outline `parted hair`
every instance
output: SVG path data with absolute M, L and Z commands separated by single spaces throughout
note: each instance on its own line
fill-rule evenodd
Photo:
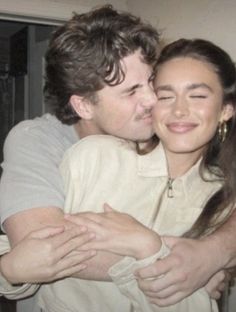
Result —
M 133 53 L 137 50 L 140 50 L 144 62 L 151 65 L 155 63 L 158 55 L 159 35 L 156 29 L 147 23 L 141 21 L 139 17 L 134 16 L 126 12 L 119 12 L 110 5 L 106 5 L 83 14 L 74 14 L 72 18 L 53 33 L 45 57 L 46 64 L 45 71 L 45 84 L 44 91 L 45 99 L 52 111 L 61 122 L 68 124 L 75 124 L 80 118 L 74 111 L 69 102 L 72 95 L 78 95 L 96 103 L 96 92 L 100 90 L 106 85 L 114 86 L 122 82 L 125 77 L 125 74 L 121 66 L 123 58 Z
M 187 237 L 197 237 L 212 232 L 224 222 L 225 222 L 234 209 L 236 201 L 236 129 L 235 114 L 227 123 L 228 132 L 225 139 L 222 143 L 217 132 L 209 143 L 202 159 L 200 170 L 201 175 L 204 180 L 204 170 L 207 169 L 212 172 L 223 182 L 222 186 L 208 201 L 198 219 L 193 226 L 185 235 Z M 172 59 L 180 57 L 190 57 L 201 61 L 211 65 L 216 74 L 217 74 L 223 90 L 223 105 L 230 103 L 236 111 L 236 71 L 235 64 L 227 53 L 219 47 L 211 42 L 206 40 L 198 39 L 191 40 L 185 39 L 180 39 L 166 46 L 162 51 L 156 66 L 157 72 L 159 66 Z

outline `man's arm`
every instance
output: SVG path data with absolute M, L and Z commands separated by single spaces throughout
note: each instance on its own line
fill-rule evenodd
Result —
M 64 227 L 49 227 L 33 232 L 28 235 L 13 248 L 11 249 L 6 235 L 0 235 L 0 296 L 4 296 L 9 299 L 17 299 L 27 297 L 35 293 L 39 287 L 36 283 L 51 281 L 69 276 L 75 272 L 83 270 L 84 266 L 83 262 L 94 255 L 89 252 L 80 253 L 80 262 L 78 262 L 78 256 L 75 251 L 76 247 L 82 245 L 92 239 L 90 233 L 84 228 L 73 228 L 67 231 L 64 230 Z
M 40 230 L 32 232 L 11 249 L 5 235 L 0 235 L 0 254 L 2 255 L 0 259 L 0 271 L 7 281 L 12 284 L 33 283 L 48 282 L 69 276 L 74 273 L 84 269 L 84 261 L 93 256 L 94 255 L 90 251 L 83 253 L 76 253 L 76 248 L 87 243 L 93 238 L 89 232 L 84 228 L 74 227 L 65 231 L 64 227 L 47 227 Z
M 63 190 L 63 184 L 58 167 L 61 161 L 65 146 L 58 139 L 61 129 L 54 131 L 55 124 L 55 120 L 50 121 L 52 117 L 48 118 L 44 118 L 34 121 L 29 121 L 21 123 L 14 128 L 7 137 L 4 147 L 4 152 L 3 173 L 1 178 L 0 191 L 0 200 L 1 220 L 4 221 L 3 227 L 9 237 L 11 245 L 14 246 L 31 232 L 42 228 L 46 226 L 69 226 L 64 219 L 62 209 L 64 201 Z M 90 278 L 94 276 L 106 278 L 107 266 L 105 265 L 109 258 L 104 256 L 104 264 L 102 260 L 97 263 L 89 262 Z M 14 195 L 11 193 L 14 189 Z M 87 276 L 83 275 L 84 279 Z
M 222 226 L 209 236 L 203 239 L 210 245 L 213 245 L 216 252 L 217 253 L 217 250 L 221 261 L 220 262 L 221 268 L 231 268 L 235 266 L 236 266 L 236 242 L 235 238 L 236 232 L 236 209 L 229 218 Z
M 55 207 L 43 207 L 41 208 L 35 208 L 15 214 L 8 218 L 4 223 L 4 228 L 9 238 L 11 245 L 14 246 L 20 242 L 23 238 L 33 231 L 41 229 L 47 226 L 59 226 L 64 225 L 66 228 L 71 227 L 71 223 L 65 220 L 63 211 L 59 208 Z M 95 256 L 89 259 L 84 262 L 87 266 L 84 270 L 80 271 L 78 269 L 78 273 L 72 275 L 79 278 L 95 280 L 104 280 L 109 281 L 111 280 L 107 272 L 110 267 L 120 259 L 120 257 L 111 253 L 107 252 L 98 252 Z
M 46 226 L 65 226 L 69 223 L 64 220 L 63 212 L 60 208 L 54 207 L 40 207 L 38 208 L 34 208 L 23 211 L 15 214 L 6 219 L 3 225 L 5 231 L 9 239 L 11 246 L 13 247 L 19 242 L 26 236 L 33 231 L 40 229 Z
M 206 285 L 213 275 L 223 269 L 229 268 L 236 265 L 236 242 L 235 238 L 236 226 L 236 212 L 234 212 L 227 222 L 209 236 L 199 240 L 171 237 L 166 237 L 165 241 L 171 250 L 170 255 L 154 264 L 143 269 L 138 272 L 139 280 L 139 286 L 151 300 L 153 302 L 161 306 L 165 306 L 176 303 L 192 293 L 196 290 Z M 157 277 L 155 280 L 146 280 L 151 277 Z

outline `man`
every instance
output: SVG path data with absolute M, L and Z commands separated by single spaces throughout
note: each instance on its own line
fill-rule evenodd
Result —
M 62 210 L 64 202 L 62 183 L 58 168 L 65 150 L 79 139 L 91 134 L 108 133 L 137 141 L 148 141 L 153 135 L 151 111 L 156 102 L 156 97 L 152 87 L 153 73 L 153 66 L 157 57 L 157 49 L 159 37 L 157 31 L 149 25 L 142 23 L 140 19 L 124 13 L 119 14 L 110 7 L 105 7 L 86 14 L 76 15 L 67 23 L 56 31 L 51 40 L 46 57 L 46 82 L 45 89 L 46 99 L 53 109 L 55 116 L 47 115 L 32 121 L 23 122 L 12 130 L 5 144 L 5 160 L 3 165 L 4 171 L 1 184 L 1 214 L 4 228 L 8 235 L 13 247 L 32 230 L 36 230 L 46 225 L 60 225 L 65 223 Z M 101 269 L 90 262 L 88 276 L 103 278 Z M 10 189 L 17 193 L 16 202 L 11 202 Z
M 58 168 L 65 150 L 79 139 L 92 134 L 110 134 L 139 142 L 151 143 L 150 139 L 153 134 L 151 112 L 156 100 L 152 86 L 153 74 L 153 66 L 157 57 L 157 49 L 159 37 L 155 29 L 148 25 L 143 23 L 137 18 L 126 13 L 118 13 L 110 7 L 104 7 L 85 14 L 76 15 L 63 26 L 58 29 L 52 37 L 46 57 L 46 82 L 45 89 L 46 99 L 51 106 L 55 116 L 47 115 L 32 121 L 23 122 L 12 130 L 6 141 L 4 154 L 3 173 L 0 191 L 0 206 L 3 225 L 13 247 L 32 231 L 48 225 L 68 225 L 63 219 L 63 187 Z M 75 276 L 83 278 L 101 280 L 106 279 L 107 268 L 115 261 L 116 257 L 102 253 L 88 261 L 88 268 Z M 173 249 L 173 257 L 168 258 L 167 262 L 163 262 L 162 270 L 177 269 L 173 264 L 175 262 L 178 246 L 184 246 L 186 251 L 186 243 L 180 240 Z M 154 282 L 140 281 L 140 286 L 150 298 L 160 290 Z M 212 274 L 221 269 L 220 265 L 214 265 L 208 276 L 204 270 L 204 283 L 208 280 Z M 175 280 L 169 277 L 163 279 L 164 287 L 175 284 Z M 179 300 L 193 290 L 190 279 L 190 289 L 184 290 L 176 300 Z M 160 297 L 168 297 L 168 291 L 160 291 Z M 155 265 L 153 276 L 160 275 Z M 151 273 L 143 271 L 141 277 Z M 175 278 L 182 274 L 178 269 Z M 17 196 L 11 196 L 12 188 Z M 201 247 L 205 255 L 208 250 Z M 173 289 L 178 292 L 175 286 L 169 286 Z M 199 287 L 203 285 L 196 279 Z M 153 267 L 146 269 L 153 271 Z

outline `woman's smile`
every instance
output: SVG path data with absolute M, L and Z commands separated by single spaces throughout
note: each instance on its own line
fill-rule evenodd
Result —
M 171 122 L 166 125 L 166 126 L 170 132 L 176 133 L 179 134 L 184 134 L 191 131 L 195 129 L 198 125 L 197 123 L 189 122 Z

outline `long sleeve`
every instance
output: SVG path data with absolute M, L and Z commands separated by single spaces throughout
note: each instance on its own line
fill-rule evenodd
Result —
M 149 265 L 153 263 L 158 259 L 165 257 L 169 252 L 169 250 L 163 242 L 161 249 L 155 254 L 147 258 L 141 260 L 137 260 L 134 258 L 129 257 L 125 257 L 110 268 L 109 272 L 108 272 L 113 281 L 118 287 L 122 294 L 123 294 L 130 299 L 134 308 L 134 311 L 139 312 L 137 311 L 148 312 L 155 311 L 152 306 L 148 301 L 146 297 L 140 289 L 139 289 L 134 273 L 136 270 L 144 267 Z
M 128 257 L 123 258 L 123 259 L 111 267 L 108 273 L 123 295 L 125 295 L 131 302 L 133 307 L 133 311 L 138 312 L 199 312 L 199 307 L 201 307 L 201 312 L 217 312 L 218 308 L 216 302 L 210 299 L 207 293 L 204 288 L 197 291 L 190 296 L 178 303 L 174 305 L 166 307 L 160 307 L 156 305 L 149 302 L 147 298 L 144 294 L 139 288 L 134 273 L 137 269 L 142 268 L 151 264 L 158 260 L 167 256 L 170 251 L 166 245 L 163 242 L 161 249 L 155 254 L 150 257 L 137 261 L 136 259 Z

